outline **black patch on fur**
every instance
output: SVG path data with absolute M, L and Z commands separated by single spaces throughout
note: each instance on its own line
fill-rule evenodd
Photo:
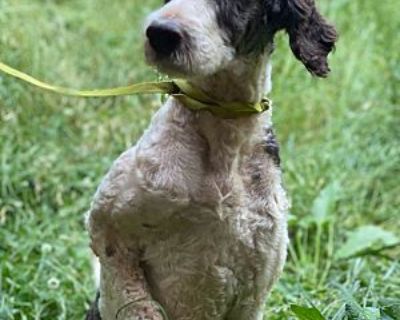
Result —
M 106 256 L 109 257 L 113 256 L 115 253 L 115 248 L 113 246 L 109 245 L 107 247 L 106 245 L 105 252 Z
M 100 297 L 100 294 L 101 293 L 97 292 L 95 300 L 92 304 L 88 312 L 87 312 L 85 320 L 102 320 L 100 314 L 98 307 L 98 305 Z
M 290 46 L 296 58 L 304 64 L 310 73 L 317 76 L 324 77 L 328 74 L 330 70 L 328 65 L 327 56 L 333 49 L 337 38 L 337 34 L 335 28 L 325 20 L 317 10 L 314 0 L 263 0 L 266 2 L 267 16 L 268 21 L 267 26 L 270 32 L 274 33 L 282 29 L 286 30 L 289 36 Z
M 266 46 L 268 37 L 265 31 L 260 32 L 260 27 L 264 25 L 265 14 L 259 0 L 216 0 L 216 8 L 218 24 L 223 31 L 227 34 L 228 40 L 233 47 L 237 49 L 239 54 L 261 53 Z
M 281 161 L 280 156 L 280 148 L 275 134 L 271 128 L 269 128 L 265 130 L 265 136 L 263 142 L 263 146 L 265 151 L 272 159 L 277 166 L 280 166 Z
M 261 176 L 262 178 L 261 172 L 256 172 L 251 175 L 252 181 L 254 183 L 259 183 L 261 180 Z
M 218 24 L 225 32 L 231 45 L 241 54 L 245 55 L 262 53 L 268 44 L 272 45 L 274 36 L 279 30 L 286 30 L 289 36 L 290 46 L 296 58 L 302 62 L 311 74 L 324 78 L 330 71 L 327 60 L 328 54 L 333 50 L 337 37 L 336 29 L 326 21 L 317 10 L 314 0 L 215 0 Z

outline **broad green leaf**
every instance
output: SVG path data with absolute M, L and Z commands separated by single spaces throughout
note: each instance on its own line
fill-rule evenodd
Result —
M 317 224 L 321 224 L 328 220 L 332 215 L 334 211 L 335 204 L 338 198 L 338 195 L 340 191 L 340 185 L 338 181 L 334 181 L 321 190 L 319 194 L 315 199 L 313 203 L 312 210 L 312 215 L 313 219 Z
M 296 305 L 291 305 L 291 309 L 294 314 L 301 320 L 325 320 L 325 319 L 318 309 L 317 309 L 313 307 L 312 308 L 304 307 Z
M 336 258 L 339 259 L 347 258 L 361 255 L 365 254 L 378 252 L 384 249 L 395 245 L 400 243 L 400 239 L 394 234 L 379 227 L 370 225 L 361 227 L 354 231 L 350 233 L 347 240 L 343 246 L 338 250 L 336 254 Z

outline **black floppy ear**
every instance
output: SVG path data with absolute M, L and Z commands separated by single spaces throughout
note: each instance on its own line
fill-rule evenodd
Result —
M 333 49 L 337 38 L 337 33 L 333 25 L 329 24 L 321 15 L 318 11 L 313 0 L 269 0 L 270 8 L 272 15 L 272 19 L 276 29 L 285 29 L 288 33 L 291 48 L 296 58 L 300 60 L 312 74 L 321 77 L 326 77 L 330 70 L 328 64 L 327 58 L 329 54 Z

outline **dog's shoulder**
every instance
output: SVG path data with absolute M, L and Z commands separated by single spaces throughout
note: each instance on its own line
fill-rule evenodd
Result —
M 282 184 L 282 175 L 280 163 L 280 150 L 278 141 L 271 124 L 263 127 L 261 131 L 246 149 L 241 166 L 241 173 L 245 189 L 250 200 L 250 208 L 260 214 L 272 217 L 279 217 L 283 219 L 288 207 L 287 196 Z
M 117 205 L 116 203 L 123 198 L 126 200 L 128 196 L 127 192 L 133 193 L 132 187 L 136 185 L 131 182 L 135 179 L 134 175 L 135 165 L 136 147 L 132 147 L 120 155 L 114 162 L 106 175 L 103 179 L 96 192 L 91 207 L 91 211 L 105 211 L 112 212 Z

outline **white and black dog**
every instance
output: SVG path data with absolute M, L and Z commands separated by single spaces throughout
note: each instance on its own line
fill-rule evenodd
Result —
M 264 305 L 267 295 L 278 278 L 284 265 L 288 240 L 286 219 L 287 201 L 281 183 L 278 148 L 271 126 L 271 112 L 232 119 L 222 119 L 207 111 L 193 111 L 171 96 L 154 116 L 150 126 L 136 145 L 121 155 L 114 164 L 98 189 L 87 218 L 87 225 L 91 239 L 91 246 L 100 264 L 99 295 L 86 318 L 92 320 L 133 319 L 162 319 L 166 314 L 170 320 L 259 320 L 263 318 Z M 258 102 L 270 87 L 270 56 L 273 50 L 273 39 L 276 32 L 284 29 L 288 34 L 292 51 L 313 75 L 324 77 L 329 73 L 327 58 L 337 38 L 335 29 L 318 13 L 313 0 L 171 0 L 149 16 L 146 28 L 145 56 L 148 62 L 170 76 L 184 78 L 208 96 L 219 101 L 232 102 Z

